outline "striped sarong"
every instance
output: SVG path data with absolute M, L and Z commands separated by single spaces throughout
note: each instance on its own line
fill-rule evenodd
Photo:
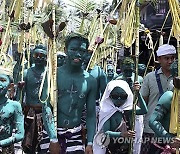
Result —
M 2 147 L 2 149 L 0 150 L 0 154 L 15 154 L 15 151 L 14 151 L 14 144 L 11 144 L 12 145 L 6 146 L 6 147 Z M 3 150 L 1 151 L 1 150 Z
M 61 128 L 57 128 L 58 138 L 58 140 L 61 146 L 61 154 L 73 154 L 78 153 L 78 154 L 82 153 L 83 154 L 85 150 L 85 146 L 82 141 L 82 126 L 78 126 L 71 129 Z M 49 147 L 50 141 L 48 135 L 46 131 L 43 131 L 43 139 L 40 146 L 41 148 L 41 152 L 48 153 L 49 151 Z

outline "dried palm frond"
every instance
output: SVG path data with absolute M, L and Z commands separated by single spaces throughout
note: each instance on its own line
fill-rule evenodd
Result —
M 64 18 L 66 14 L 62 7 L 60 7 L 60 6 L 56 4 L 55 7 L 56 18 L 55 16 L 56 23 L 57 23 L 63 18 Z M 49 15 L 49 18 L 52 18 L 52 7 L 53 5 L 54 4 L 50 3 L 45 7 L 44 12 L 48 17 Z
M 94 10 L 96 3 L 92 1 L 86 0 L 77 0 L 79 1 L 74 0 L 70 0 L 71 4 L 68 4 L 73 7 L 74 7 L 78 10 L 84 13 L 84 14 L 89 13 Z

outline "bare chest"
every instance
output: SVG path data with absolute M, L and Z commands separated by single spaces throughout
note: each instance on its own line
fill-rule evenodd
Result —
M 58 80 L 58 96 L 61 97 L 66 97 L 80 99 L 86 98 L 84 97 L 87 95 L 88 91 L 88 83 L 85 78 L 79 77 L 80 78 L 75 77 L 73 78 L 62 78 Z

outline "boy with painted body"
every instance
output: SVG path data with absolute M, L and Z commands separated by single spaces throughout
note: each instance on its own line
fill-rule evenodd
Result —
M 100 104 L 100 109 L 99 120 L 98 131 L 94 139 L 94 149 L 93 149 L 95 153 L 102 154 L 108 153 L 108 149 L 109 150 L 113 153 L 128 153 L 128 149 L 127 145 L 125 150 L 125 148 L 121 148 L 122 145 L 118 145 L 113 143 L 109 145 L 107 149 L 104 145 L 103 147 L 102 138 L 100 141 L 98 138 L 99 135 L 103 134 L 107 135 L 111 138 L 112 137 L 116 138 L 121 137 L 125 138 L 127 137 L 134 138 L 135 136 L 135 131 L 128 130 L 128 128 L 125 122 L 127 118 L 130 123 L 130 120 L 131 122 L 133 103 L 133 95 L 131 90 L 127 82 L 122 80 L 114 80 L 109 82 L 106 88 L 101 101 Z M 147 112 L 147 108 L 143 99 L 141 95 L 139 93 L 138 95 L 139 100 L 140 104 L 140 108 L 136 109 L 136 114 L 144 114 Z M 135 89 L 139 91 L 140 86 L 139 83 L 135 83 Z M 124 118 L 124 114 L 125 116 L 126 118 Z M 129 127 L 131 127 L 130 124 Z
M 2 153 L 5 154 L 14 154 L 14 143 L 16 143 L 22 140 L 24 136 L 24 117 L 22 113 L 22 110 L 21 105 L 19 102 L 10 100 L 6 96 L 10 83 L 11 83 L 9 75 L 10 75 L 10 71 L 4 68 L 0 68 L 0 147 L 2 147 Z M 15 129 L 15 133 L 13 135 L 13 129 Z
M 34 66 L 31 66 L 29 69 L 25 70 L 24 77 L 25 85 L 24 89 L 25 97 L 26 98 L 24 103 L 23 104 L 24 113 L 25 117 L 25 137 L 22 143 L 24 153 L 25 152 L 31 154 L 33 154 L 41 151 L 40 146 L 42 139 L 43 135 L 42 131 L 45 126 L 46 131 L 47 131 L 51 141 L 56 140 L 57 140 L 57 137 L 54 125 L 53 117 L 50 109 L 47 105 L 47 102 L 43 103 L 39 100 L 41 99 L 43 100 L 48 96 L 45 96 L 47 92 L 47 83 L 44 84 L 42 96 L 39 99 L 39 92 L 42 80 L 45 72 L 46 64 L 47 52 L 47 48 L 44 46 L 40 44 L 41 45 L 37 45 L 33 51 L 33 56 Z M 51 152 L 54 154 L 53 152 L 53 148 Z M 50 143 L 53 144 L 53 142 Z
M 134 64 L 135 66 L 133 59 L 129 57 L 127 57 L 123 59 L 121 69 L 122 70 L 121 74 L 115 79 L 120 80 L 125 80 L 129 85 L 132 90 L 133 90 L 134 77 L 136 75 L 132 72 L 134 72 Z M 133 153 L 135 154 L 139 154 L 141 149 L 141 142 L 140 142 L 142 139 L 143 130 L 144 126 L 143 121 L 143 115 L 137 115 L 136 117 L 136 121 L 135 125 L 136 129 L 138 129 L 137 133 L 136 134 L 136 140 L 139 141 L 134 143 Z M 138 75 L 138 81 L 140 84 L 141 85 L 143 81 L 143 78 L 142 77 Z
M 118 75 L 115 71 L 115 69 L 113 65 L 114 64 L 108 64 L 107 67 L 107 83 L 111 81 L 112 80 L 114 80 L 117 76 L 118 78 Z

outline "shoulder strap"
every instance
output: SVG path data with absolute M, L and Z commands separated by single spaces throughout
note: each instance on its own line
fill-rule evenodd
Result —
M 156 69 L 155 74 L 157 83 L 159 91 L 160 96 L 158 97 L 160 98 L 164 92 L 163 91 L 162 84 L 161 83 L 160 76 L 157 72 L 159 71 L 157 70 Z

